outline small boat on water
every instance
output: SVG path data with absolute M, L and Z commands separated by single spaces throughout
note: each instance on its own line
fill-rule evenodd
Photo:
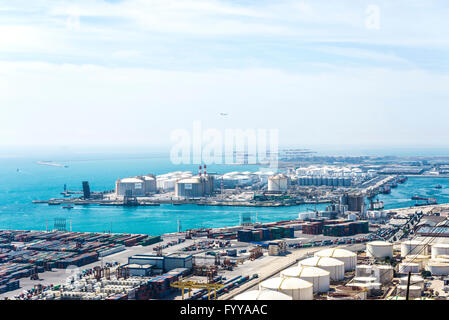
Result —
M 439 184 L 434 187 L 437 189 L 442 189 L 442 185 L 440 184 Z
M 70 204 L 67 205 L 62 207 L 64 209 L 73 209 L 74 207 Z
M 48 205 L 61 205 L 62 203 L 62 201 L 50 200 L 49 202 L 48 200 Z

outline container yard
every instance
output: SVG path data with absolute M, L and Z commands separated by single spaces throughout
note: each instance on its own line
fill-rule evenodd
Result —
M 438 207 L 421 213 L 411 208 L 390 212 L 386 221 L 375 224 L 368 220 L 349 221 L 341 217 L 327 218 L 308 216 L 305 220 L 299 219 L 262 223 L 247 223 L 243 225 L 216 229 L 208 228 L 193 229 L 156 237 L 134 234 L 87 233 L 57 231 L 0 230 L 0 297 L 12 299 L 81 299 L 92 300 L 103 299 L 118 300 L 153 299 L 176 300 L 241 299 L 247 294 L 255 299 L 272 295 L 279 298 L 331 300 L 390 299 L 395 296 L 403 298 L 404 280 L 410 271 L 414 280 L 421 276 L 425 284 L 420 283 L 420 295 L 414 287 L 411 298 L 441 298 L 446 297 L 442 277 L 447 277 L 449 262 L 444 234 L 434 243 L 418 232 L 420 228 L 429 228 L 427 221 L 440 220 L 435 227 L 440 229 L 446 218 L 434 219 L 436 209 L 444 213 L 444 208 Z M 329 227 L 343 226 L 352 230 L 341 233 L 324 232 Z M 322 225 L 322 233 L 309 233 L 308 225 Z M 275 283 L 276 294 L 269 293 Z M 404 226 L 412 229 L 404 233 Z

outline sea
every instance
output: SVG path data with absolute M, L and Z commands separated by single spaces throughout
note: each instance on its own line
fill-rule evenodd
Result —
M 106 153 L 102 154 L 79 153 L 73 154 L 61 153 L 28 155 L 22 154 L 0 155 L 0 229 L 33 230 L 50 230 L 54 228 L 55 219 L 65 219 L 67 230 L 82 232 L 138 233 L 156 235 L 194 228 L 209 227 L 213 228 L 239 225 L 243 217 L 259 222 L 270 222 L 297 218 L 299 213 L 316 209 L 324 210 L 327 204 L 291 206 L 293 207 L 261 207 L 263 208 L 189 205 L 165 205 L 146 207 L 108 207 L 96 205 L 78 206 L 70 210 L 63 209 L 59 206 L 50 206 L 46 204 L 33 204 L 32 200 L 44 200 L 60 197 L 65 183 L 69 190 L 82 190 L 82 181 L 88 181 L 93 191 L 113 190 L 117 179 L 136 175 L 152 173 L 157 175 L 174 171 L 198 171 L 198 165 L 184 164 L 176 165 L 171 162 L 168 154 L 163 151 L 145 154 Z M 384 201 L 386 209 L 413 206 L 415 202 L 410 197 L 415 194 L 436 198 L 439 204 L 449 202 L 449 178 L 436 178 L 412 177 L 404 184 L 398 186 L 388 195 L 379 195 L 379 199 Z M 221 173 L 235 171 L 259 171 L 260 167 L 253 165 L 222 165 L 208 165 L 208 173 L 216 172 Z M 51 161 L 68 167 L 40 165 L 37 161 Z M 436 184 L 442 184 L 442 189 L 435 189 Z

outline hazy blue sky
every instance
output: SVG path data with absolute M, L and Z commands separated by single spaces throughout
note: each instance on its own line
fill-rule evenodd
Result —
M 279 129 L 280 144 L 301 145 L 424 145 L 449 146 L 449 2 L 445 0 L 350 0 L 273 1 L 259 0 L 230 1 L 220 0 L 132 0 L 114 1 L 0 0 L 0 145 L 18 145 L 137 144 L 156 145 L 169 144 L 170 133 L 178 128 L 190 129 L 194 120 L 201 120 L 204 128 Z

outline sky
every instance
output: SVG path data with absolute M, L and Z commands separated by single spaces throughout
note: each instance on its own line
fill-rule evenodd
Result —
M 445 0 L 339 0 L 272 0 L 77 0 L 65 1 L 51 0 L 0 0 L 0 146 L 123 146 L 127 145 L 168 146 L 172 132 L 183 128 L 190 132 L 195 121 L 200 121 L 203 129 L 279 129 L 279 144 L 299 147 L 316 145 L 351 146 L 434 146 L 449 147 L 449 128 L 447 122 L 449 114 L 449 3 Z

